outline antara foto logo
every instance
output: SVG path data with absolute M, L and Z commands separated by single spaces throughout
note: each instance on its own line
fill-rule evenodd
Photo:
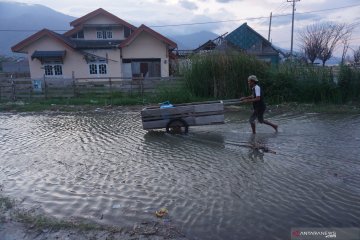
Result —
M 292 232 L 292 236 L 299 237 L 300 235 L 300 231 L 298 230 L 296 230 Z

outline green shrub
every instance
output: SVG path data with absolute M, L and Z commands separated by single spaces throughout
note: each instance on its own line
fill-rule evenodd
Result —
M 192 58 L 190 66 L 186 69 L 184 74 L 186 87 L 190 92 L 197 96 L 209 98 L 209 97 L 226 99 L 231 98 L 238 98 L 241 96 L 248 95 L 247 82 L 247 77 L 252 74 L 254 74 L 261 78 L 266 75 L 269 67 L 264 63 L 246 54 L 231 52 L 233 53 L 214 53 L 203 55 L 197 55 Z
M 339 79 L 339 85 L 341 96 L 343 102 L 356 101 L 360 101 L 360 69 L 358 68 L 354 68 L 347 66 L 341 66 L 340 70 Z

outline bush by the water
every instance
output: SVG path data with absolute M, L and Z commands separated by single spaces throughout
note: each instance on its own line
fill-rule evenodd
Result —
M 205 97 L 226 98 L 238 98 L 247 93 L 247 77 L 251 74 L 257 75 L 261 79 L 267 77 L 268 66 L 263 62 L 258 61 L 256 58 L 240 53 L 233 53 L 227 54 L 215 53 L 213 54 L 201 55 L 195 56 L 191 59 L 191 63 L 185 71 L 185 84 L 188 89 L 197 96 Z
M 275 103 L 287 102 L 328 103 L 340 104 L 360 100 L 360 70 L 349 66 L 329 67 L 316 66 L 294 62 L 282 63 L 278 66 L 274 67 L 249 55 L 238 53 L 225 54 L 223 53 L 213 53 L 193 57 L 189 65 L 184 74 L 186 87 L 194 96 L 205 97 L 211 97 L 225 99 L 251 95 L 247 85 L 247 76 L 255 74 L 260 80 L 260 84 L 263 88 L 268 102 Z

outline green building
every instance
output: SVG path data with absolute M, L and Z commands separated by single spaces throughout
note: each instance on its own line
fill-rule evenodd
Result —
M 271 63 L 271 65 L 277 65 L 280 60 L 280 56 L 281 52 L 273 47 L 271 43 L 257 32 L 247 25 L 247 23 L 245 23 L 227 35 L 224 39 L 224 44 L 235 49 L 240 50 L 252 55 L 255 55 L 259 59 Z

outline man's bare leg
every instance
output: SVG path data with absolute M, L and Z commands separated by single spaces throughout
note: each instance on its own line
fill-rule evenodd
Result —
M 252 133 L 255 134 L 256 134 L 256 127 L 255 123 L 251 123 Z
M 276 132 L 278 131 L 278 125 L 272 123 L 266 120 L 264 120 L 263 123 L 272 127 L 273 127 Z

